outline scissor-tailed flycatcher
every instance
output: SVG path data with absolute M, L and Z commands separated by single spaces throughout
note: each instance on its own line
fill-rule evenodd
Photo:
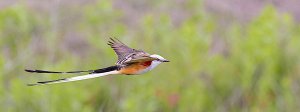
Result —
M 151 70 L 163 62 L 170 62 L 162 57 L 156 54 L 151 55 L 141 50 L 139 50 L 133 49 L 127 46 L 123 43 L 117 39 L 116 40 L 111 38 L 110 37 L 110 41 L 108 41 L 108 45 L 110 45 L 118 56 L 118 61 L 117 61 L 115 66 L 112 66 L 105 68 L 95 70 L 79 71 L 59 72 L 54 71 L 38 70 L 33 70 L 25 69 L 26 72 L 39 73 L 58 73 L 62 74 L 67 73 L 80 73 L 87 72 L 90 74 L 79 76 L 73 77 L 54 80 L 46 81 L 41 81 L 34 84 L 27 84 L 30 86 L 46 84 L 62 83 L 67 82 L 82 80 L 99 77 L 107 75 L 116 74 L 124 74 L 128 75 L 137 74 L 141 74 Z

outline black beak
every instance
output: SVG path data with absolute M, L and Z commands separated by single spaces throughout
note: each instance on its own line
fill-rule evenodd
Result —
M 162 60 L 162 62 L 171 62 L 167 60 L 166 60 Z

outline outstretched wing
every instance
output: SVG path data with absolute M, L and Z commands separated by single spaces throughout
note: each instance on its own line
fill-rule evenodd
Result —
M 141 56 L 135 57 L 134 58 L 124 63 L 129 64 L 143 62 L 152 61 L 157 59 L 155 58 L 154 58 L 147 56 L 143 56 L 145 55 Z
M 108 45 L 110 45 L 118 56 L 118 58 L 122 57 L 122 56 L 127 54 L 132 53 L 136 50 L 129 47 L 117 39 L 110 38 L 110 41 L 108 41 Z
M 144 57 L 149 57 L 150 54 L 147 53 L 141 50 L 139 50 L 133 49 L 129 47 L 117 39 L 116 40 L 112 38 L 111 37 L 109 42 L 108 40 L 108 45 L 110 45 L 113 49 L 117 55 L 118 57 L 118 61 L 115 63 L 118 65 L 120 65 L 129 64 L 127 63 L 134 59 L 138 59 Z

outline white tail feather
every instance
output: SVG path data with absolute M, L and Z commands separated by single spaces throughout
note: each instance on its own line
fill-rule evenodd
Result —
M 79 76 L 73 77 L 62 79 L 61 79 L 50 81 L 39 82 L 35 84 L 29 84 L 29 86 L 41 85 L 50 84 L 54 84 L 61 83 L 70 82 L 82 80 L 88 79 L 95 78 L 108 75 L 115 74 L 119 74 L 119 71 L 112 71 L 108 72 L 102 73 L 91 74 Z

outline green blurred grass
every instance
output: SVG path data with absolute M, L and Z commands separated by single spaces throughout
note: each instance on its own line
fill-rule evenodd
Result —
M 174 26 L 169 15 L 162 13 L 158 14 L 150 13 L 142 17 L 139 26 L 130 26 L 119 20 L 124 16 L 121 11 L 114 9 L 111 2 L 105 1 L 80 8 L 81 15 L 74 25 L 58 21 L 48 15 L 39 14 L 24 5 L 15 5 L 0 11 L 0 43 L 2 54 L 0 58 L 1 73 L 0 78 L 0 107 L 2 111 L 54 111 L 134 111 L 138 112 L 145 111 L 181 111 L 185 112 L 210 111 L 290 111 L 299 110 L 299 84 L 300 30 L 299 24 L 295 23 L 289 14 L 280 14 L 273 6 L 266 6 L 259 16 L 246 25 L 235 22 L 224 28 L 220 27 L 213 15 L 203 11 L 196 11 L 180 25 Z M 130 46 L 143 49 L 148 52 L 159 54 L 172 62 L 163 64 L 154 70 L 144 75 L 132 76 L 110 76 L 83 81 L 45 86 L 29 87 L 25 84 L 41 80 L 46 80 L 72 76 L 30 74 L 23 72 L 25 68 L 65 71 L 81 69 L 82 70 L 94 69 L 112 65 L 116 59 L 114 52 L 106 45 L 106 41 L 112 36 L 117 37 Z M 199 10 L 202 5 L 191 2 L 188 10 Z M 59 16 L 65 15 L 62 11 Z

